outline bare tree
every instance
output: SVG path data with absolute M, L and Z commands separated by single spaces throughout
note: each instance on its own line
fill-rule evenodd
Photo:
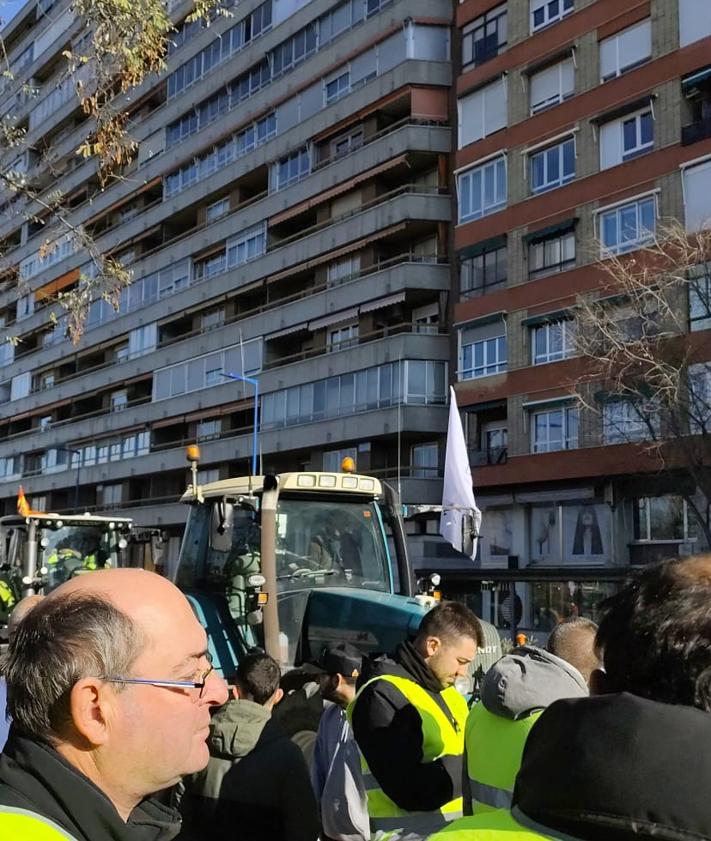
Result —
M 124 178 L 123 172 L 134 156 L 138 145 L 130 135 L 131 93 L 163 70 L 173 27 L 164 0 L 74 0 L 72 10 L 83 26 L 79 46 L 63 53 L 64 67 L 52 84 L 73 86 L 81 108 L 88 119 L 72 153 L 91 162 L 98 177 L 98 190 L 103 191 L 115 180 Z M 117 308 L 121 292 L 130 282 L 132 274 L 115 259 L 101 252 L 86 225 L 75 224 L 64 194 L 51 185 L 56 156 L 52 146 L 33 149 L 26 128 L 20 126 L 11 112 L 0 120 L 0 200 L 11 201 L 11 212 L 43 228 L 44 234 L 39 250 L 39 258 L 46 258 L 62 240 L 68 240 L 73 251 L 85 250 L 91 270 L 81 273 L 73 287 L 54 296 L 67 315 L 67 330 L 74 344 L 79 343 L 91 302 L 100 296 Z M 0 81 L 15 89 L 21 100 L 28 101 L 38 97 L 39 91 L 15 78 L 0 34 Z M 197 0 L 187 21 L 202 20 L 207 26 L 216 14 L 230 14 L 218 5 L 219 0 Z M 13 244 L 0 242 L 0 276 L 22 288 L 22 281 L 9 253 Z M 36 153 L 37 161 L 28 173 L 12 164 L 29 149 Z M 17 342 L 17 336 L 7 336 L 6 340 Z
M 686 471 L 695 486 L 693 490 L 682 483 L 679 489 L 711 545 L 711 525 L 708 512 L 711 495 L 711 349 L 707 335 L 693 332 L 697 329 L 711 327 L 711 231 L 705 230 L 691 236 L 677 223 L 662 228 L 651 242 L 631 255 L 607 255 L 599 264 L 603 274 L 603 285 L 593 294 L 580 296 L 575 315 L 575 342 L 577 353 L 587 358 L 586 372 L 573 387 L 584 410 L 602 416 L 604 432 L 610 440 L 637 442 L 655 458 L 661 469 Z

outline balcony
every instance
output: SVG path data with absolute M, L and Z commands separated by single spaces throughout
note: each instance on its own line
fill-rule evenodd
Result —
M 682 127 L 681 134 L 681 146 L 687 146 L 696 143 L 707 138 L 711 137 L 711 117 L 707 118 L 701 119 Z
M 489 466 L 505 464 L 507 460 L 507 447 L 492 447 L 485 451 L 479 450 L 473 450 L 469 452 L 469 456 L 470 466 L 475 467 Z

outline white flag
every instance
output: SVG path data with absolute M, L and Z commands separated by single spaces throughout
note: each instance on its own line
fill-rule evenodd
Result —
M 472 539 L 471 554 L 472 560 L 476 555 L 479 530 L 482 518 L 481 512 L 476 505 L 473 490 L 473 483 L 462 425 L 457 405 L 454 389 L 450 386 L 450 408 L 446 449 L 440 533 L 456 550 L 469 554 L 467 535 L 463 535 L 463 527 L 470 531 Z

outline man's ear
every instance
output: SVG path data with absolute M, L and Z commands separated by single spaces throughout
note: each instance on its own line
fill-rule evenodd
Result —
M 612 691 L 609 679 L 606 673 L 603 669 L 596 669 L 592 671 L 589 682 L 590 695 L 601 695 L 608 694 Z
M 109 737 L 111 721 L 115 712 L 117 697 L 98 677 L 87 677 L 78 681 L 71 690 L 70 697 L 70 712 L 72 723 L 76 731 L 91 745 L 96 747 L 105 744 Z
M 273 697 L 273 704 L 276 705 L 281 701 L 284 695 L 284 691 L 280 686 L 276 691 Z
M 433 656 L 439 649 L 441 646 L 441 642 L 439 638 L 434 636 L 426 638 L 425 644 L 426 656 L 429 657 Z

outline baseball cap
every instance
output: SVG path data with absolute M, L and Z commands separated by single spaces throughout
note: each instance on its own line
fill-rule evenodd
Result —
M 324 647 L 319 657 L 316 664 L 308 664 L 308 671 L 320 674 L 340 674 L 346 677 L 358 677 L 361 671 L 363 655 L 359 649 L 350 643 L 344 642 L 336 645 Z

